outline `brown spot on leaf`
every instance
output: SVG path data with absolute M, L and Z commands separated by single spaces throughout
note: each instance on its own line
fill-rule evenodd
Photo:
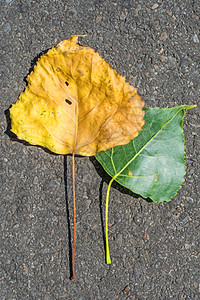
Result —
M 133 103 L 135 101 L 135 97 L 133 95 L 129 100 L 128 98 L 128 103 Z
M 129 176 L 132 176 L 132 172 L 130 170 L 128 173 Z
M 80 70 L 78 70 L 79 75 L 82 76 L 84 75 L 82 71 Z
M 157 180 L 157 176 L 158 175 L 154 174 L 154 179 L 155 183 Z

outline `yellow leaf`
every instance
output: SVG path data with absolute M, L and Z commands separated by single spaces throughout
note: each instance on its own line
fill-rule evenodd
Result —
M 18 101 L 11 107 L 10 112 L 12 126 L 11 131 L 15 133 L 19 139 L 23 139 L 34 145 L 39 145 L 47 148 L 53 152 L 60 154 L 66 154 L 71 153 L 88 156 L 94 155 L 100 151 L 119 145 L 125 144 L 138 135 L 144 123 L 143 119 L 144 115 L 142 108 L 144 104 L 134 87 L 125 82 L 125 78 L 117 74 L 103 58 L 91 48 L 78 44 L 78 35 L 74 35 L 68 40 L 61 41 L 57 46 L 53 47 L 45 54 L 41 56 L 33 70 L 27 78 L 28 85 L 20 96 Z

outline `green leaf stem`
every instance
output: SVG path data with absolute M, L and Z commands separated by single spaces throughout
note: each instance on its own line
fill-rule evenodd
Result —
M 127 144 L 122 146 L 117 146 L 108 150 L 100 152 L 95 156 L 105 170 L 112 178 L 107 191 L 105 220 L 106 242 L 106 255 L 107 263 L 111 263 L 108 243 L 108 208 L 109 194 L 111 185 L 114 180 L 125 187 L 145 198 L 149 198 L 156 202 L 169 201 L 176 194 L 184 180 L 185 170 L 184 147 L 183 122 L 184 114 L 184 110 L 193 108 L 196 105 L 183 105 L 178 107 L 159 109 L 161 108 L 145 108 L 145 124 L 138 136 Z

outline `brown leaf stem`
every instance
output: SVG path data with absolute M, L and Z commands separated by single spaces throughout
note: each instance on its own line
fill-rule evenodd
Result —
M 75 278 L 75 259 L 76 243 L 76 215 L 75 198 L 75 155 L 73 151 L 72 156 L 72 173 L 73 189 L 73 221 L 74 225 L 73 238 L 73 245 L 72 262 L 72 275 L 71 280 L 74 280 Z

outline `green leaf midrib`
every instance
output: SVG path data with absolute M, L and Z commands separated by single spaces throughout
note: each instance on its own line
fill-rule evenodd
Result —
M 116 173 L 113 177 L 113 181 L 114 180 L 128 167 L 133 160 L 135 160 L 135 159 L 149 143 L 162 131 L 164 127 L 172 121 L 181 110 L 183 110 L 183 107 L 179 107 L 181 108 L 175 113 L 173 117 L 164 124 L 158 132 L 154 134 L 148 142 L 143 146 L 129 162 L 122 168 L 120 172 Z M 114 155 L 112 153 L 111 160 L 113 162 L 112 156 Z M 116 170 L 115 167 L 114 170 Z

